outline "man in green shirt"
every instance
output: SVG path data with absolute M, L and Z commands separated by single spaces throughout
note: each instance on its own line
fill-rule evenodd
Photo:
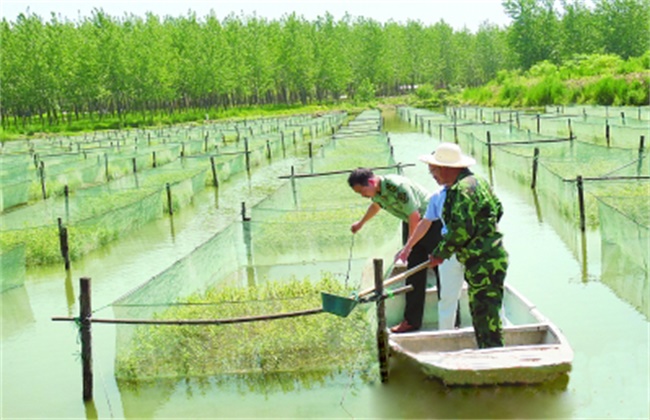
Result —
M 465 266 L 465 279 L 468 284 L 468 291 L 471 314 L 477 342 L 479 348 L 498 347 L 503 346 L 502 324 L 499 313 L 503 299 L 504 284 L 508 263 L 508 255 L 503 245 L 502 235 L 498 230 L 497 224 L 503 214 L 502 204 L 493 192 L 489 184 L 483 179 L 477 177 L 467 168 L 475 163 L 474 159 L 463 154 L 459 146 L 452 143 L 441 143 L 433 154 L 420 157 L 421 160 L 429 164 L 430 171 L 438 183 L 448 188 L 446 199 L 443 208 L 443 218 L 447 227 L 447 233 L 431 254 L 432 266 L 437 266 L 452 255 L 456 254 L 458 261 Z
M 403 176 L 397 175 L 375 175 L 371 170 L 364 168 L 358 168 L 349 175 L 348 183 L 355 192 L 366 198 L 370 198 L 372 202 L 363 217 L 358 221 L 352 224 L 351 229 L 353 233 L 357 232 L 382 209 L 395 216 L 403 222 L 403 244 L 413 232 L 426 211 L 428 203 L 428 193 L 424 188 Z M 421 328 L 424 306 L 427 276 L 426 269 L 407 277 L 405 284 L 413 286 L 413 290 L 406 294 L 406 303 L 403 322 L 390 329 L 395 333 L 400 333 L 414 331 Z M 407 261 L 407 267 L 411 268 L 427 260 L 430 254 L 440 240 L 442 221 L 434 222 L 426 233 L 413 247 Z

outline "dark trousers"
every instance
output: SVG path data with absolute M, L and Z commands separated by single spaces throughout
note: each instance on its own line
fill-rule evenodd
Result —
M 405 295 L 406 303 L 404 314 L 404 319 L 412 326 L 416 328 L 421 328 L 424 309 L 426 287 L 427 285 L 427 270 L 422 270 L 406 278 L 405 285 L 413 285 L 413 290 Z M 408 259 L 407 265 L 409 269 L 418 265 L 423 262 L 428 261 L 430 255 L 442 238 L 441 234 L 442 222 L 438 220 L 431 223 L 429 230 L 426 233 L 413 247 Z M 403 223 L 403 244 L 407 241 L 409 232 L 407 223 Z M 434 270 L 438 276 L 437 266 Z

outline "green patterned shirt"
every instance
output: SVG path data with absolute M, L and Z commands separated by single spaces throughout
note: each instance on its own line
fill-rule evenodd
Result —
M 413 182 L 407 178 L 399 175 L 385 175 L 380 177 L 380 191 L 371 200 L 382 208 L 398 218 L 404 222 L 408 223 L 411 214 L 416 210 L 422 216 L 425 214 L 428 203 L 428 192 L 418 184 Z
M 443 219 L 447 226 L 448 232 L 432 253 L 435 257 L 446 259 L 455 253 L 459 262 L 468 265 L 473 265 L 473 260 L 481 256 L 490 254 L 502 247 L 502 235 L 497 228 L 497 224 L 503 213 L 502 204 L 493 192 L 486 180 L 477 178 L 469 170 L 465 170 L 459 174 L 455 183 L 449 188 L 443 210 Z

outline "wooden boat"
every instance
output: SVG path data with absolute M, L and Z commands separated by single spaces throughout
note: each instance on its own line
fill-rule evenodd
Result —
M 389 332 L 389 344 L 392 356 L 404 357 L 413 361 L 429 376 L 437 378 L 447 385 L 535 384 L 550 381 L 566 375 L 571 370 L 573 352 L 568 342 L 560 330 L 540 313 L 534 306 L 510 285 L 505 285 L 502 315 L 504 328 L 505 348 L 477 349 L 474 331 L 471 325 L 466 285 L 463 290 L 460 302 L 461 327 L 453 330 L 437 331 L 437 290 L 433 287 L 428 288 L 423 327 L 418 332 L 394 334 Z M 404 297 L 400 296 L 385 301 L 387 323 L 389 327 L 398 323 L 403 319 Z

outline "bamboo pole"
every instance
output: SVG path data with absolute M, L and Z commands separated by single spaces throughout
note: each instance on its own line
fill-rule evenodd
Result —
M 331 171 L 318 173 L 298 174 L 294 174 L 294 168 L 292 167 L 291 175 L 282 175 L 277 178 L 281 179 L 285 179 L 304 178 L 321 176 L 334 175 L 348 173 L 352 172 L 355 169 L 343 170 Z M 371 170 L 389 169 L 407 167 L 416 165 L 412 164 L 403 164 L 399 163 L 395 165 L 376 167 L 368 168 Z
M 129 325 L 166 325 L 171 326 L 194 325 L 221 325 L 245 323 L 280 319 L 303 316 L 313 315 L 323 313 L 323 308 L 314 308 L 305 310 L 291 312 L 234 318 L 222 319 L 193 319 L 171 320 L 149 319 L 116 319 L 94 318 L 89 318 L 88 323 L 116 324 Z M 52 317 L 51 321 L 61 321 L 74 322 L 77 318 L 67 317 Z
M 517 145 L 538 144 L 550 143 L 567 142 L 573 140 L 570 138 L 558 138 L 554 139 L 543 139 L 528 141 L 523 141 L 501 142 L 491 142 L 491 146 L 502 146 Z

